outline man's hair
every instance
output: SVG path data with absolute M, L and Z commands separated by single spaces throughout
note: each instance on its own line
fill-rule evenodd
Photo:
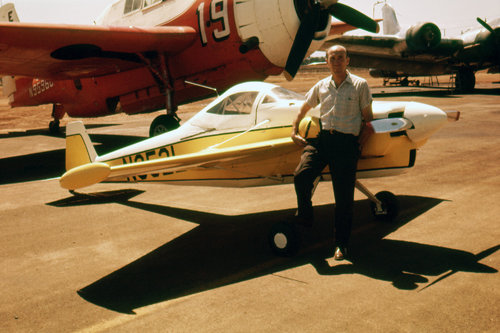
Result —
M 348 53 L 346 48 L 344 46 L 337 44 L 338 45 L 334 45 L 330 47 L 326 50 L 326 54 L 325 55 L 326 59 L 328 59 L 328 55 L 329 51 L 335 48 L 338 48 L 344 51 L 346 55 L 346 57 L 348 57 Z

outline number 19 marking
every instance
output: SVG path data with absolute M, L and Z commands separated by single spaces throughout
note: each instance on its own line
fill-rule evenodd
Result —
M 230 30 L 227 0 L 212 0 L 210 4 L 210 21 L 208 21 L 206 25 L 209 26 L 216 23 L 220 21 L 222 26 L 221 29 L 217 28 L 213 30 L 213 37 L 216 42 L 222 41 L 228 38 L 230 34 Z M 208 42 L 207 38 L 205 25 L 204 18 L 205 3 L 203 1 L 199 6 L 197 10 L 200 38 L 202 46 L 206 46 Z

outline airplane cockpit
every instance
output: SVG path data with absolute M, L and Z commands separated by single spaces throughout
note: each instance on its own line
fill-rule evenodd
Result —
M 272 84 L 260 82 L 248 82 L 235 86 L 219 97 L 187 122 L 184 131 L 188 126 L 200 128 L 200 132 L 210 131 L 211 133 L 231 130 L 232 131 L 246 131 L 255 128 L 290 126 L 294 116 L 306 97 L 284 88 Z

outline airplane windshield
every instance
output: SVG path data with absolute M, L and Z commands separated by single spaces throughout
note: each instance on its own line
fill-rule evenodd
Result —
M 124 9 L 124 13 L 128 13 L 129 12 L 134 11 L 140 8 L 143 0 L 126 0 Z
M 305 97 L 302 95 L 287 89 L 280 87 L 276 87 L 271 90 L 276 96 L 277 96 L 281 99 L 292 100 L 305 100 Z
M 224 99 L 224 100 L 217 104 L 206 112 L 209 113 L 223 115 L 246 115 L 250 114 L 252 110 L 252 106 L 255 99 L 259 92 L 240 92 L 232 95 Z

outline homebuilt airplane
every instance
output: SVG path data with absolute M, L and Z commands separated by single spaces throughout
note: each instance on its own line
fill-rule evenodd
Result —
M 66 172 L 60 179 L 60 185 L 64 188 L 73 191 L 102 182 L 144 182 L 210 186 L 243 187 L 285 184 L 293 181 L 293 172 L 300 158 L 301 148 L 294 144 L 290 137 L 292 122 L 305 99 L 302 95 L 272 84 L 260 82 L 247 82 L 232 87 L 183 124 L 179 128 L 107 154 L 98 156 L 81 122 L 68 123 L 66 133 Z M 358 178 L 377 177 L 400 174 L 415 164 L 417 149 L 450 118 L 458 119 L 457 114 L 448 114 L 433 106 L 414 102 L 373 102 L 374 120 L 368 124 L 373 132 L 364 146 L 358 165 Z M 398 214 L 397 198 L 389 192 L 384 191 L 374 195 L 358 181 L 355 186 L 372 201 L 373 213 L 379 218 L 391 220 Z M 281 224 L 272 230 L 271 245 L 278 254 L 288 254 L 295 249 L 294 233 L 287 224 Z M 319 106 L 308 113 L 312 116 L 303 119 L 299 126 L 301 135 L 305 138 L 316 137 L 319 131 Z M 330 177 L 326 169 L 321 178 L 325 180 Z
M 394 10 L 388 3 L 384 3 L 382 10 L 383 24 L 383 35 L 347 36 L 339 36 L 328 42 L 345 45 L 349 51 L 350 67 L 371 68 L 370 74 L 374 77 L 393 78 L 406 78 L 416 76 L 426 76 L 448 74 L 455 74 L 455 88 L 457 92 L 471 92 L 475 85 L 475 71 L 489 68 L 489 72 L 498 73 L 500 69 L 500 19 L 494 20 L 489 24 L 479 18 L 476 19 L 484 28 L 469 31 L 455 38 L 442 38 L 441 31 L 436 24 L 429 22 L 418 23 L 405 29 L 401 29 Z
M 3 78 L 4 95 L 8 96 L 12 107 L 53 104 L 51 130 L 59 130 L 59 120 L 66 114 L 73 117 L 96 117 L 122 112 L 133 114 L 166 109 L 168 114 L 156 118 L 151 125 L 150 136 L 180 126 L 175 112 L 178 105 L 207 97 L 214 92 L 203 87 L 208 86 L 224 91 L 236 83 L 252 80 L 262 80 L 270 75 L 278 75 L 284 70 L 288 80 L 294 77 L 304 57 L 320 47 L 327 38 L 358 27 L 375 32 L 379 25 L 372 19 L 350 7 L 331 0 L 117 0 L 104 11 L 96 26 L 22 23 L 0 23 L 0 74 L 8 76 Z M 332 16 L 342 21 L 332 23 Z

